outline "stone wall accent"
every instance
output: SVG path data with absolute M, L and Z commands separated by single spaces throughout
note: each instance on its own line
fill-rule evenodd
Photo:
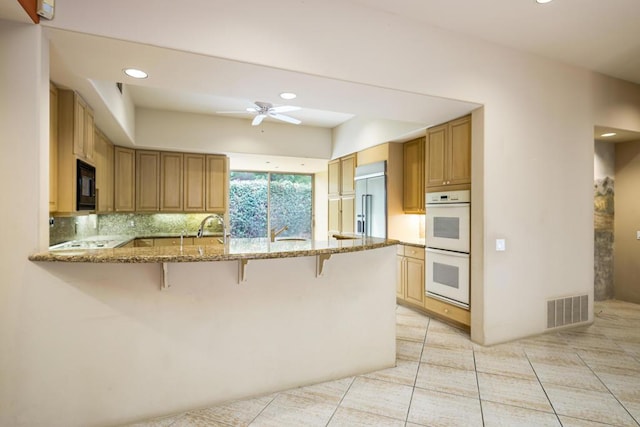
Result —
M 614 179 L 610 177 L 606 177 L 603 179 L 595 180 L 594 187 L 594 300 L 599 301 L 613 298 L 614 294 L 614 265 L 613 261 L 614 227 Z

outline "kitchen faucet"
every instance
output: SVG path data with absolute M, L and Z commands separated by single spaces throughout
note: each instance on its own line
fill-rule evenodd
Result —
M 278 230 L 275 229 L 277 228 L 272 228 L 270 234 L 270 238 L 271 242 L 275 242 L 275 238 L 280 234 L 287 230 L 288 230 L 288 226 L 286 225 L 284 226 Z
M 226 225 L 223 217 L 218 214 L 211 214 L 204 218 L 201 223 L 197 232 L 196 238 L 202 238 L 204 233 L 204 228 L 207 222 L 211 219 L 217 219 L 222 226 L 223 230 L 223 240 L 222 242 L 225 246 L 227 242 L 227 236 Z

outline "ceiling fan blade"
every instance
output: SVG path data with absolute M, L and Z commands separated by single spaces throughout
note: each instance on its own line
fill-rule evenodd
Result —
M 248 112 L 255 113 L 260 111 L 259 108 L 255 107 L 247 107 L 245 111 Z
M 267 110 L 273 107 L 273 104 L 266 102 L 256 101 L 253 103 L 257 106 L 256 111 L 265 110 Z
M 252 126 L 256 126 L 260 124 L 266 116 L 265 114 L 259 114 L 254 118 L 252 122 Z
M 270 112 L 277 113 L 281 113 L 288 112 L 297 111 L 301 109 L 301 107 L 295 106 L 278 106 L 270 109 Z
M 272 117 L 279 120 L 287 122 L 293 124 L 299 124 L 302 122 L 301 121 L 292 117 L 281 114 L 268 114 Z

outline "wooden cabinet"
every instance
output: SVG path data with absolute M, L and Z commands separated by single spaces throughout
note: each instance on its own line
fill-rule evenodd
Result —
M 160 152 L 160 211 L 166 211 L 179 212 L 183 210 L 183 154 L 171 152 Z
M 72 91 L 51 88 L 49 93 L 53 95 L 49 102 L 54 102 L 57 96 L 57 108 L 54 112 L 57 116 L 57 141 L 50 141 L 50 150 L 57 142 L 57 160 L 51 172 L 56 174 L 57 178 L 51 179 L 55 188 L 49 191 L 56 200 L 50 200 L 50 210 L 54 210 L 59 213 L 77 213 L 76 199 L 77 179 L 77 161 L 78 159 L 95 166 L 94 155 L 94 135 L 93 113 L 90 108 L 81 98 L 78 94 Z M 50 127 L 50 132 L 55 133 L 53 122 Z
M 227 156 L 210 155 L 206 155 L 205 196 L 205 210 L 208 212 L 216 212 L 221 213 L 226 211 L 228 206 L 229 190 L 229 164 Z
M 59 114 L 59 139 L 68 141 L 72 148 L 72 154 L 93 165 L 94 153 L 94 116 L 91 107 L 76 92 L 69 90 L 58 90 Z
M 397 298 L 414 305 L 423 307 L 425 298 L 425 249 L 406 245 L 398 245 L 397 255 L 398 269 Z
M 201 154 L 194 154 L 184 153 L 184 167 L 183 207 L 186 212 L 205 212 L 205 175 L 206 171 L 205 162 L 205 155 Z
M 97 196 L 96 211 L 99 213 L 108 213 L 114 211 L 114 145 L 98 130 L 95 131 L 95 148 L 94 152 L 96 167 L 96 190 Z
M 49 125 L 50 130 L 49 139 L 49 211 L 54 212 L 58 210 L 58 93 L 57 89 L 54 85 L 50 84 L 49 115 L 50 120 Z
M 135 203 L 136 199 L 135 185 L 136 167 L 135 150 L 117 146 L 114 149 L 114 210 L 117 212 L 131 212 L 135 211 L 136 207 Z
M 424 307 L 429 313 L 441 318 L 452 321 L 455 323 L 468 327 L 470 326 L 470 311 L 464 309 L 427 296 L 425 298 Z
M 438 191 L 470 189 L 471 180 L 471 116 L 466 116 L 456 120 L 428 129 L 426 145 L 426 187 L 429 192 Z
M 136 150 L 135 171 L 135 211 L 158 211 L 160 206 L 160 154 L 158 151 Z
M 328 229 L 329 235 L 347 233 L 354 233 L 355 209 L 355 173 L 356 155 L 352 154 L 329 162 L 328 167 L 328 195 L 329 199 L 328 224 Z
M 420 138 L 403 143 L 403 212 L 410 214 L 421 214 L 425 212 L 425 186 L 424 182 L 425 172 L 425 156 L 424 152 L 425 148 L 425 138 Z

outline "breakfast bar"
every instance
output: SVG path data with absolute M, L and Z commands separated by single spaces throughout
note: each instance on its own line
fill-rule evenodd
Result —
M 148 407 L 149 414 L 170 413 L 192 408 L 360 374 L 395 366 L 395 326 L 396 240 L 363 238 L 350 240 L 312 241 L 253 239 L 232 239 L 225 245 L 193 245 L 162 247 L 134 247 L 48 251 L 31 255 L 30 260 L 71 287 L 91 296 L 101 304 L 98 313 L 87 314 L 89 323 L 99 325 L 105 323 L 126 324 L 131 330 L 115 338 L 119 345 L 110 345 L 111 356 L 119 363 L 137 366 L 136 375 L 153 402 L 155 393 L 172 394 L 170 399 L 157 399 L 172 402 L 172 408 Z M 182 398 L 182 387 L 189 387 L 189 398 Z M 188 378 L 184 377 L 186 364 L 190 366 Z M 135 331 L 137 340 L 129 335 Z M 164 284 L 160 293 L 158 283 Z

